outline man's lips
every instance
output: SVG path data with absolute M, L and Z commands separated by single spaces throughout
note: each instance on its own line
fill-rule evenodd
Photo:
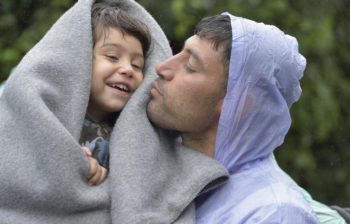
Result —
M 156 94 L 162 95 L 162 94 L 159 88 L 158 83 L 159 82 L 155 81 L 153 83 L 153 88 L 151 89 L 151 93 L 152 95 Z M 152 93 L 153 91 L 153 94 Z

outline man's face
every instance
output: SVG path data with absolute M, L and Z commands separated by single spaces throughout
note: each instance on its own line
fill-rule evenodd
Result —
M 144 59 L 141 42 L 136 38 L 127 34 L 123 34 L 119 29 L 111 28 L 105 39 L 103 35 L 96 42 L 94 47 L 93 64 L 91 86 L 91 91 L 89 104 L 87 110 L 88 115 L 92 118 L 98 120 L 103 120 L 110 114 L 122 110 L 128 100 L 143 80 L 143 73 Z
M 165 129 L 179 131 L 183 137 L 186 135 L 205 137 L 208 133 L 216 132 L 221 110 L 223 100 L 227 90 L 223 88 L 225 80 L 224 68 L 219 59 L 219 52 L 214 50 L 211 43 L 207 40 L 198 38 L 200 37 L 195 35 L 187 40 L 182 51 L 176 55 L 156 66 L 156 71 L 160 77 L 154 83 L 154 87 L 151 91 L 153 98 L 149 103 L 147 109 L 148 115 L 154 124 Z

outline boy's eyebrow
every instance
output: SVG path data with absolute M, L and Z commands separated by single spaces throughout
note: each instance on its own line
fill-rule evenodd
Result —
M 121 45 L 114 43 L 102 43 L 104 44 L 100 47 L 103 48 L 108 47 L 112 47 L 119 48 L 124 50 L 125 48 Z M 136 53 L 137 57 L 138 56 L 144 57 L 143 53 Z

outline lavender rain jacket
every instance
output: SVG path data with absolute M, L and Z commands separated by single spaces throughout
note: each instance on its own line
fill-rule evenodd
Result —
M 227 183 L 215 190 L 200 196 L 197 201 L 197 223 L 218 223 L 222 224 L 259 223 L 277 223 L 306 224 L 319 223 L 318 219 L 298 188 L 282 171 L 273 158 L 273 151 L 282 144 L 291 124 L 291 119 L 289 111 L 292 104 L 298 100 L 301 94 L 301 88 L 299 83 L 306 65 L 306 60 L 298 51 L 298 44 L 295 38 L 285 34 L 276 27 L 233 16 L 225 12 L 225 14 L 230 16 L 233 36 L 227 92 L 221 114 L 216 141 L 215 159 L 225 166 L 231 176 Z

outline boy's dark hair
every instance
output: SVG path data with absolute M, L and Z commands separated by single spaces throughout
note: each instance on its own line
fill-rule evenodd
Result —
M 203 18 L 195 27 L 194 34 L 200 37 L 208 40 L 212 42 L 213 46 L 216 51 L 222 46 L 223 51 L 220 55 L 220 60 L 224 66 L 226 71 L 228 70 L 230 59 L 232 44 L 232 30 L 231 26 L 230 17 L 226 15 L 214 15 L 216 16 L 207 17 Z
M 108 35 L 108 29 L 112 27 L 120 30 L 123 34 L 127 34 L 132 36 L 138 39 L 142 45 L 143 51 L 144 56 L 145 56 L 150 47 L 151 41 L 151 35 L 149 30 L 147 26 L 142 22 L 116 6 L 112 6 L 106 3 L 95 3 L 92 7 L 91 14 L 92 18 L 91 18 L 93 37 L 93 41 L 94 45 L 103 33 L 104 36 Z

